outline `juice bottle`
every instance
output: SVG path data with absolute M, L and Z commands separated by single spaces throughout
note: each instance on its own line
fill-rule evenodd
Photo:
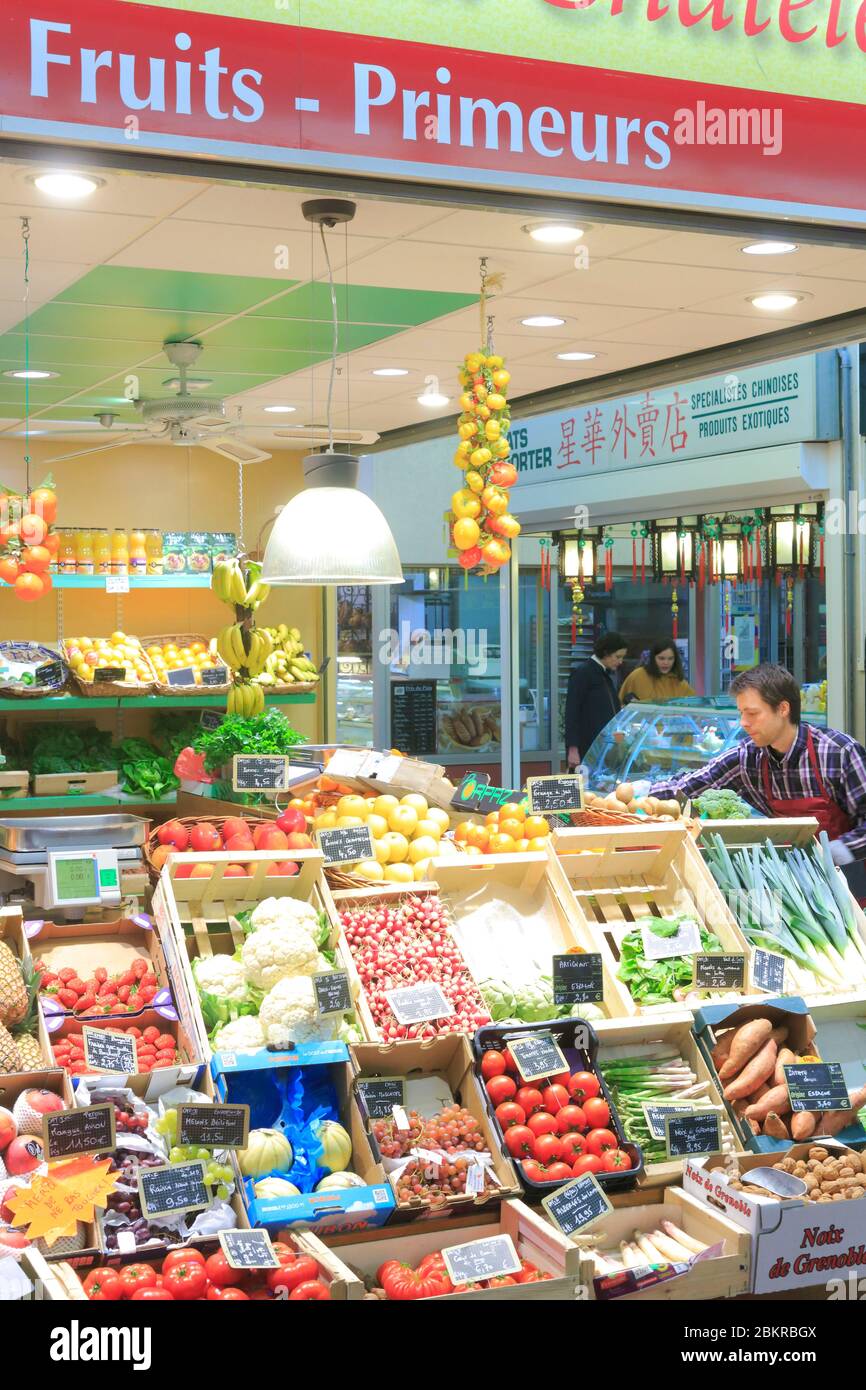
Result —
M 125 575 L 129 573 L 129 546 L 127 532 L 117 529 L 112 532 L 111 539 L 111 575 Z
M 94 528 L 92 532 L 93 544 L 94 569 L 96 574 L 104 576 L 111 574 L 111 546 L 108 532 L 106 528 Z
M 90 528 L 85 528 L 77 531 L 76 538 L 76 573 L 83 575 L 92 575 L 94 570 L 93 534 Z
M 142 576 L 146 574 L 147 568 L 147 562 L 145 532 L 139 529 L 131 531 L 129 535 L 129 574 L 135 576 Z
M 147 570 L 147 575 L 162 575 L 164 571 L 163 540 L 161 531 L 152 529 L 145 532 L 145 546 Z
M 76 533 L 73 529 L 65 528 L 58 533 L 57 572 L 61 574 L 75 574 L 77 561 L 76 552 Z

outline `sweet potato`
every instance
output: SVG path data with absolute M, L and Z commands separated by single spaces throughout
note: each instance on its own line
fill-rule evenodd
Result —
M 719 1038 L 711 1054 L 713 1062 L 717 1070 L 727 1061 L 736 1030 L 732 1029 L 728 1029 Z
M 866 1085 L 855 1091 L 848 1090 L 851 1104 L 851 1110 L 829 1111 L 823 1113 L 817 1129 L 817 1135 L 826 1137 L 837 1134 L 850 1125 L 856 1123 L 858 1113 L 866 1104 Z
M 772 1030 L 771 1036 L 778 1046 L 787 1039 L 788 1029 L 786 1025 L 782 1025 Z
M 726 1060 L 719 1071 L 719 1080 L 726 1081 L 738 1075 L 751 1058 L 763 1048 L 772 1033 L 772 1023 L 767 1019 L 757 1019 L 740 1026 L 736 1031 Z
M 797 1055 L 787 1047 L 781 1047 L 778 1053 L 774 1075 L 774 1084 L 781 1085 L 785 1083 L 785 1077 L 783 1069 L 785 1065 L 794 1065 L 797 1061 Z
M 779 1139 L 790 1139 L 791 1135 L 787 1125 L 776 1112 L 771 1112 L 767 1116 L 764 1122 L 763 1129 L 764 1134 L 771 1137 Z
M 734 1079 L 728 1083 L 723 1092 L 725 1100 L 732 1101 L 745 1096 L 751 1096 L 773 1073 L 775 1067 L 777 1052 L 776 1043 L 771 1039 L 767 1039 L 763 1046 L 746 1064 Z
M 770 1113 L 775 1113 L 782 1116 L 790 1112 L 790 1102 L 786 1086 L 772 1088 L 761 1100 L 750 1105 L 744 1113 L 747 1120 L 753 1119 L 763 1122 Z
M 808 1112 L 802 1111 L 793 1115 L 791 1122 L 791 1135 L 794 1140 L 800 1142 L 807 1140 L 813 1135 L 818 1123 L 819 1115 L 815 1112 Z

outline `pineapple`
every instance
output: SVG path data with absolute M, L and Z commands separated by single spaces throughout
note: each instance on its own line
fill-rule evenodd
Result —
M 50 1070 L 51 1064 L 44 1061 L 41 1047 L 36 1034 L 38 1023 L 38 1006 L 37 1001 L 40 977 L 40 973 L 29 960 L 21 969 L 22 986 L 24 990 L 26 1003 L 19 1023 L 12 1030 L 12 1040 L 17 1049 L 19 1058 L 19 1070 L 24 1071 Z
M 45 1062 L 38 1039 L 29 1034 L 21 1034 L 15 1036 L 13 1040 L 18 1050 L 21 1071 L 38 1071 L 51 1069 L 50 1064 Z
M 0 1022 L 0 1074 L 9 1074 L 21 1070 L 19 1052 L 15 1040 L 4 1025 Z
M 0 1024 L 10 1027 L 21 1022 L 28 1010 L 28 992 L 23 979 L 21 966 L 8 945 L 0 940 Z

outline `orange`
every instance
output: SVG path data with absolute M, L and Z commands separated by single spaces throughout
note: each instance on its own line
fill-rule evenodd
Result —
M 516 846 L 514 838 L 507 834 L 495 833 L 490 836 L 489 847 L 489 852 L 493 854 L 504 854 L 516 852 Z
M 505 819 L 514 819 L 523 822 L 526 816 L 526 807 L 519 803 L 507 803 L 501 807 L 501 816 Z
M 498 827 L 500 815 L 499 810 L 495 810 L 488 813 L 485 818 L 485 824 L 488 826 Z
M 523 832 L 529 839 L 545 837 L 550 834 L 550 828 L 544 816 L 532 815 L 525 819 Z
M 516 841 L 516 848 L 518 852 L 529 852 L 532 842 L 526 838 L 521 838 Z
M 454 835 L 455 840 L 460 843 L 464 843 L 468 842 L 470 830 L 476 828 L 476 823 L 472 821 L 465 821 L 458 824 L 455 830 Z
M 524 824 L 522 819 L 510 818 L 501 817 L 499 824 L 499 829 L 501 833 L 511 836 L 516 841 L 520 839 L 523 835 Z
M 546 837 L 536 837 L 529 840 L 528 845 L 529 852 L 534 852 L 545 851 L 548 841 Z
M 467 843 L 483 850 L 486 849 L 491 839 L 490 831 L 486 827 L 472 823 L 467 836 Z

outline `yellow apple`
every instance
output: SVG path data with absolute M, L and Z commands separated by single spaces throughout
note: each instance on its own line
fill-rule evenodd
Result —
M 320 813 L 314 820 L 314 827 L 317 829 L 327 829 L 334 828 L 337 824 L 337 816 L 335 810 L 330 809 Z
M 384 865 L 388 863 L 390 854 L 391 847 L 386 836 L 383 836 L 377 839 L 374 839 L 373 844 L 374 857 L 380 864 Z
M 388 832 L 388 823 L 385 817 L 376 813 L 367 816 L 367 824 L 374 839 L 378 839 Z
M 383 816 L 387 819 L 392 809 L 399 805 L 398 797 L 390 794 L 382 794 L 374 799 L 369 805 L 373 813 Z
M 417 827 L 419 817 L 414 807 L 397 804 L 390 812 L 387 817 L 389 827 L 391 831 L 398 832 L 407 837 L 411 836 Z
M 424 837 L 432 837 L 438 842 L 442 834 L 442 828 L 438 823 L 428 817 L 419 821 L 414 834 L 413 839 Z
M 416 881 L 420 881 L 426 878 L 429 866 L 431 861 L 427 859 L 418 862 L 414 864 L 413 876 Z
M 428 821 L 433 821 L 439 825 L 442 833 L 449 829 L 450 823 L 450 819 L 447 811 L 436 807 L 432 807 L 428 809 L 425 819 Z
M 339 799 L 336 809 L 339 817 L 347 816 L 360 817 L 360 821 L 355 823 L 362 823 L 366 819 L 368 803 L 360 795 L 344 795 Z
M 338 828 L 349 827 L 358 827 L 364 825 L 365 821 L 361 816 L 350 814 L 342 814 L 337 816 L 336 825 Z M 339 811 L 339 802 L 337 808 Z
M 409 806 L 416 810 L 419 819 L 425 818 L 428 810 L 428 802 L 420 793 L 410 793 L 403 796 L 400 800 L 401 805 Z
M 403 834 L 391 831 L 384 836 L 375 844 L 383 844 L 388 846 L 388 862 L 395 863 L 405 861 L 409 852 L 409 841 Z
M 436 856 L 439 851 L 438 841 L 431 836 L 423 836 L 413 840 L 409 846 L 408 853 L 411 862 L 416 863 Z
M 360 861 L 355 867 L 354 873 L 363 878 L 373 881 L 383 881 L 385 876 L 383 867 L 378 861 L 373 860 Z
M 384 871 L 384 876 L 386 881 L 401 883 L 410 883 L 414 881 L 414 873 L 411 864 L 400 862 L 386 865 Z

